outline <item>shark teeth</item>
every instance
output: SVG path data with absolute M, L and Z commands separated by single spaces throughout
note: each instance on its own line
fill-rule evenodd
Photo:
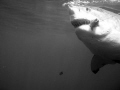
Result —
M 72 21 L 71 20 L 71 24 L 76 28 L 82 25 L 86 24 L 90 24 L 90 21 L 86 19 L 76 19 Z

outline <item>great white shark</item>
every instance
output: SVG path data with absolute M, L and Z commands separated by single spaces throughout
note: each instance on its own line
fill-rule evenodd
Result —
M 74 4 L 70 2 L 65 5 L 69 11 L 70 19 L 71 24 L 75 27 L 75 32 L 79 40 L 81 40 L 90 50 L 94 55 L 91 62 L 91 68 L 92 72 L 96 74 L 100 69 L 102 67 L 108 64 L 113 64 L 120 63 L 120 15 L 104 9 L 97 7 L 90 6 L 84 5 L 74 5 Z

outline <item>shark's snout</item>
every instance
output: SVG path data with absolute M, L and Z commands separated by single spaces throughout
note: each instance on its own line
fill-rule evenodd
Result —
M 72 4 L 68 4 L 67 7 L 69 11 L 70 18 L 71 22 L 72 25 L 76 28 L 80 26 L 88 25 L 91 29 L 92 30 L 96 27 L 98 26 L 99 22 L 99 21 L 96 16 L 95 17 L 92 13 L 91 15 L 92 9 L 89 7 L 81 6 L 77 6 Z
M 77 20 L 76 15 L 80 15 L 79 14 L 82 10 L 84 8 L 85 12 L 91 11 L 90 10 L 90 9 L 86 7 L 84 7 L 82 9 L 80 8 L 75 7 L 77 6 L 68 5 L 69 13 L 69 14 L 71 17 L 71 24 L 76 28 L 82 25 L 86 24 L 90 24 L 90 20 L 82 18 L 83 17 L 79 17 Z
M 84 11 L 85 12 L 90 12 L 92 10 L 88 7 L 82 6 L 76 6 L 71 4 L 67 4 L 69 5 L 66 5 L 68 10 L 69 10 L 69 15 L 71 15 L 75 14 L 79 12 L 79 13 Z
M 76 7 L 72 5 L 68 5 L 69 15 L 73 15 L 77 13 L 75 12 L 79 12 L 78 8 L 74 8 Z

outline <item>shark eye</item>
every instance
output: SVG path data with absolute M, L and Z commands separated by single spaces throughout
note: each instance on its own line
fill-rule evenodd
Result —
M 86 11 L 90 11 L 90 8 L 86 8 Z

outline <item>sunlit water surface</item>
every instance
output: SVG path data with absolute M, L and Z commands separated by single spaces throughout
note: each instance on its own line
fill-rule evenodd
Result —
M 69 2 L 71 2 L 75 4 L 76 5 L 80 5 L 89 6 L 93 6 L 98 7 L 111 11 L 115 13 L 120 13 L 120 0 L 67 0 L 69 4 Z

